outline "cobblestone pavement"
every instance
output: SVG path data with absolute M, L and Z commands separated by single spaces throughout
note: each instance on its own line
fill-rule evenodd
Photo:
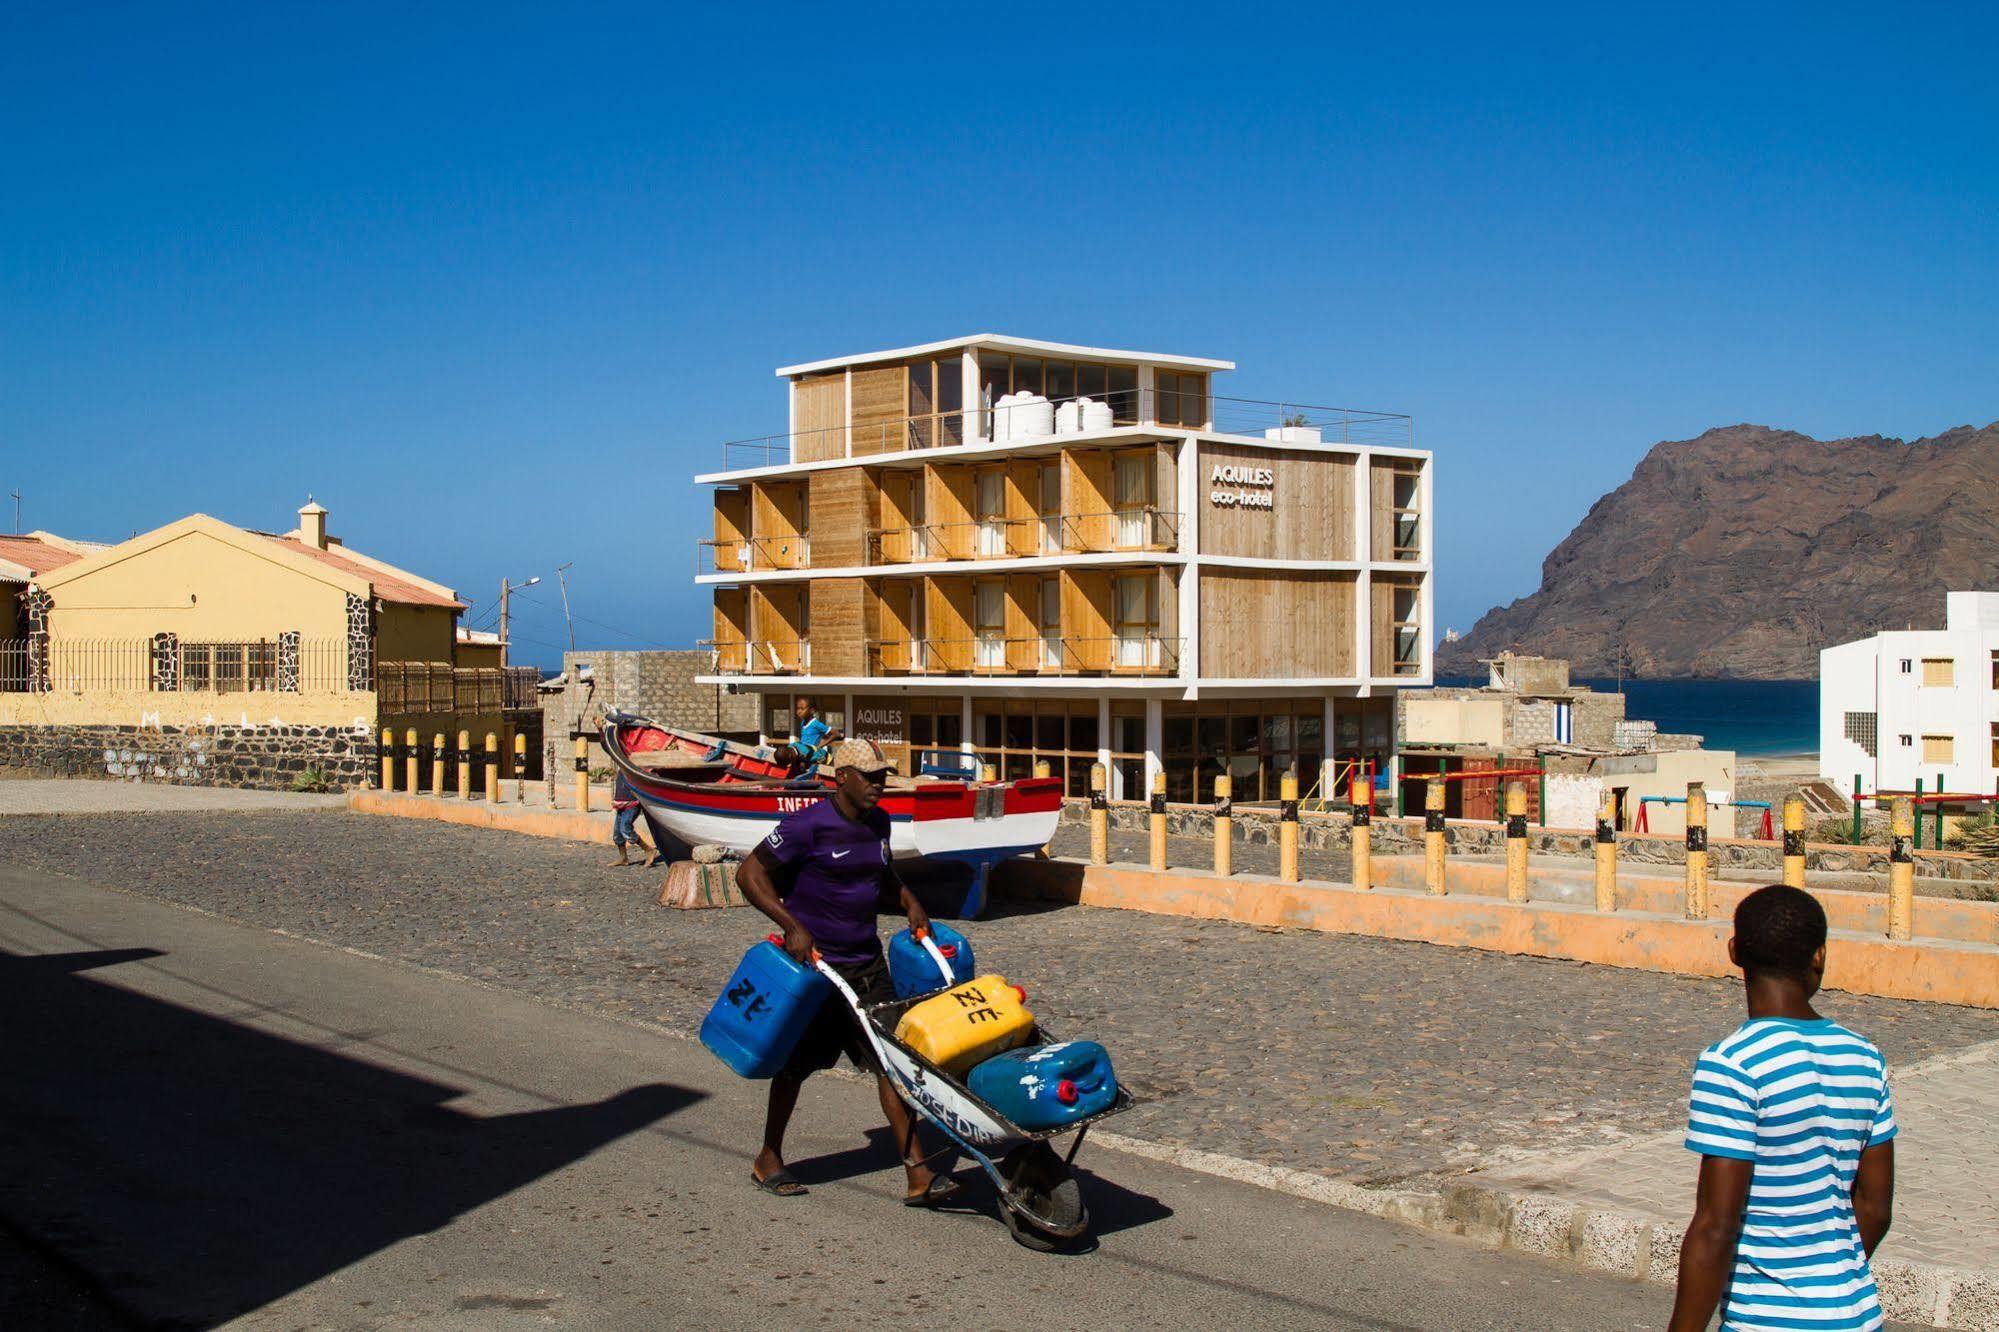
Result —
M 1530 1151 L 1616 1144 L 1679 1124 L 1691 1061 L 1700 1048 L 1739 1021 L 1739 990 L 1726 983 L 1402 943 L 1036 903 L 971 928 L 981 965 L 1025 984 L 1033 1009 L 1059 1034 L 1101 1040 L 1145 1103 L 1114 1125 L 1122 1133 L 1378 1185 L 1480 1168 Z M 655 905 L 662 871 L 607 869 L 608 848 L 413 821 L 319 811 L 294 815 L 191 814 L 0 819 L 0 857 L 308 937 L 691 1033 L 744 947 L 765 932 L 762 918 L 747 910 L 678 912 Z M 1874 1037 L 1897 1066 L 1999 1038 L 1999 1013 L 1831 994 L 1824 1010 Z

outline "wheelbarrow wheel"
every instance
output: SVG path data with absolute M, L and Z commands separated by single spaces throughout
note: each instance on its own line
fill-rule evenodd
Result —
M 1089 1219 L 1079 1185 L 1065 1161 L 1043 1140 L 1024 1143 L 1001 1160 L 1001 1173 L 1006 1182 L 1001 1198 L 1001 1209 L 1016 1240 L 1026 1246 L 1048 1251 L 1082 1235 L 1088 1229 Z

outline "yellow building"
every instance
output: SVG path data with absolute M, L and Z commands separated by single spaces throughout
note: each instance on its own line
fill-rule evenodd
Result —
M 417 728 L 426 743 L 439 731 L 510 735 L 508 673 L 498 652 L 468 648 L 479 664 L 460 663 L 458 617 L 466 607 L 452 589 L 349 547 L 328 532 L 326 508 L 308 501 L 292 531 L 258 532 L 199 513 L 115 545 L 93 548 L 41 538 L 6 538 L 0 556 L 0 579 L 21 572 L 0 653 L 0 764 L 87 771 L 97 750 L 115 774 L 212 780 L 222 742 L 250 757 L 230 764 L 237 784 L 269 784 L 282 773 L 315 766 L 342 784 L 357 784 L 372 772 L 373 739 L 379 727 Z M 109 758 L 135 747 L 166 761 Z M 182 762 L 191 744 L 208 757 L 203 763 Z

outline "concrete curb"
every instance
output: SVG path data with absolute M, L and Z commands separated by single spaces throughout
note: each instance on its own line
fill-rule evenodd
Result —
M 1556 1198 L 1509 1192 L 1476 1183 L 1453 1181 L 1434 1191 L 1366 1187 L 1303 1171 L 1098 1130 L 1090 1140 L 1103 1147 L 1308 1200 L 1590 1269 L 1671 1286 L 1676 1282 L 1682 1227 L 1657 1218 L 1576 1204 Z M 1967 1270 L 1888 1258 L 1877 1259 L 1872 1266 L 1888 1318 L 1951 1330 L 1999 1328 L 1999 1269 Z

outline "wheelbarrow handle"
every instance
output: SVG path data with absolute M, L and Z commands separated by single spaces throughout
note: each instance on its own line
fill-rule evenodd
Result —
M 948 986 L 954 983 L 955 976 L 949 961 L 935 942 L 930 931 L 926 930 L 916 935 L 917 940 L 935 962 L 941 972 L 944 982 Z

